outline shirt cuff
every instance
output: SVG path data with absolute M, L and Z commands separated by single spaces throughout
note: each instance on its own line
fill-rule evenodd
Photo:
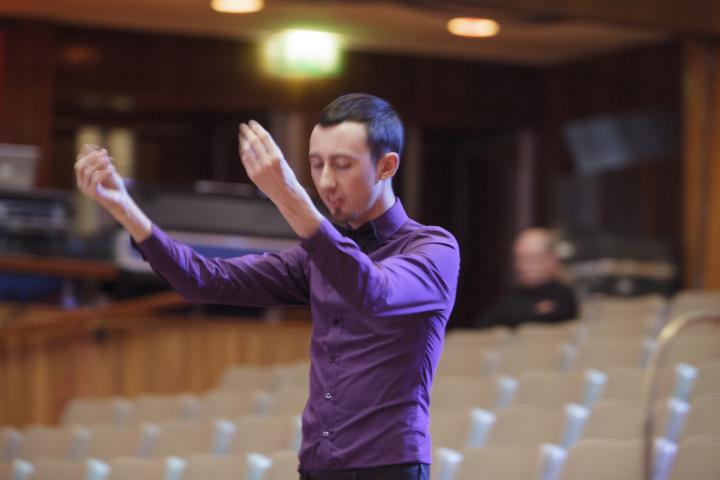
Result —
M 147 254 L 158 249 L 163 247 L 165 239 L 167 235 L 158 227 L 154 224 L 151 224 L 151 235 L 138 243 L 130 236 L 129 236 L 131 247 L 141 255 L 144 261 L 148 261 Z

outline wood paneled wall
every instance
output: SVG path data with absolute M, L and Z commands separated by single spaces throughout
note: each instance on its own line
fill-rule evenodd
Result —
M 95 327 L 57 335 L 46 335 L 40 330 L 32 340 L 25 337 L 22 341 L 0 334 L 0 425 L 24 425 L 32 423 L 56 423 L 68 399 L 76 396 L 103 397 L 119 395 L 132 396 L 142 393 L 202 392 L 215 387 L 224 369 L 235 364 L 267 365 L 308 360 L 310 326 L 305 309 L 294 315 L 300 319 L 269 324 L 257 319 L 200 319 L 167 316 L 129 315 L 107 319 Z
M 683 50 L 684 54 L 683 75 L 684 80 L 683 101 L 684 143 L 683 168 L 684 257 L 685 285 L 692 288 L 720 289 L 720 40 L 693 40 L 686 43 Z
M 648 110 L 661 110 L 680 115 L 681 107 L 682 77 L 681 73 L 682 53 L 677 43 L 667 43 L 650 47 L 641 47 L 548 68 L 543 75 L 542 119 L 538 125 L 538 159 L 536 182 L 536 217 L 539 224 L 564 224 L 563 212 L 558 211 L 557 183 L 563 180 L 594 187 L 599 195 L 593 214 L 599 220 L 596 229 L 651 236 L 663 236 L 680 243 L 681 185 L 677 180 L 681 164 L 680 153 L 660 161 L 585 178 L 576 172 L 564 137 L 563 129 L 568 121 L 591 118 L 597 116 Z
M 49 181 L 49 163 L 51 135 L 51 119 L 53 104 L 53 49 L 48 47 L 53 44 L 54 28 L 45 22 L 0 19 L 0 90 L 0 143 L 13 143 L 35 145 L 41 148 L 37 184 L 41 186 L 47 186 Z

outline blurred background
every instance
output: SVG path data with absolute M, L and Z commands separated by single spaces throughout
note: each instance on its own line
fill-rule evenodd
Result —
M 720 4 L 713 0 L 552 1 L 430 0 L 213 0 L 0 0 L 0 354 L 0 424 L 57 423 L 70 398 L 206 391 L 230 365 L 306 361 L 310 319 L 306 309 L 284 311 L 188 306 L 148 269 L 110 218 L 74 190 L 73 162 L 82 143 L 107 146 L 137 201 L 156 223 L 207 255 L 225 257 L 286 248 L 297 240 L 272 205 L 250 183 L 237 157 L 237 124 L 254 118 L 270 129 L 302 183 L 315 195 L 307 160 L 308 137 L 323 106 L 342 93 L 368 92 L 392 102 L 405 122 L 407 143 L 394 187 L 412 218 L 450 230 L 461 244 L 462 266 L 457 303 L 448 329 L 465 330 L 512 285 L 512 242 L 519 231 L 530 226 L 550 227 L 557 235 L 556 251 L 582 304 L 602 296 L 656 300 L 652 315 L 666 314 L 677 291 L 720 289 L 720 29 Z

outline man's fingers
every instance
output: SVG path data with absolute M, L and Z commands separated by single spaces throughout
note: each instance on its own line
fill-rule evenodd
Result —
M 81 149 L 77 156 L 77 162 L 80 162 L 95 155 L 99 154 L 107 151 L 104 149 L 102 149 L 93 145 L 89 145 L 85 144 Z
M 80 150 L 80 155 L 86 154 L 94 151 L 98 151 L 102 148 L 98 146 L 93 144 L 83 144 L 83 145 Z
M 76 174 L 79 187 L 85 190 L 89 189 L 92 175 L 97 171 L 111 165 L 111 163 L 106 151 L 104 150 L 98 152 L 94 152 L 88 155 L 76 163 Z
M 251 120 L 249 123 L 249 127 L 263 146 L 266 152 L 274 156 L 281 157 L 282 155 L 277 145 L 270 134 L 255 120 Z
M 102 169 L 94 171 L 90 177 L 89 190 L 92 194 L 98 194 L 98 186 L 102 186 L 105 181 L 111 180 L 114 173 L 114 167 L 110 165 Z
M 248 130 L 247 125 L 241 123 L 240 127 L 239 140 L 239 148 L 241 160 L 248 174 L 252 175 L 259 167 L 260 160 L 257 153 L 254 149 L 249 138 L 247 137 L 246 133 Z
M 75 164 L 75 169 L 81 171 L 85 169 L 89 166 L 97 163 L 103 161 L 107 158 L 107 152 L 104 148 L 103 150 L 94 151 L 78 156 L 78 160 Z
M 252 149 L 255 153 L 259 161 L 263 162 L 263 163 L 267 161 L 267 157 L 269 153 L 265 147 L 262 141 L 249 125 L 243 123 L 240 128 L 243 135 L 248 144 Z

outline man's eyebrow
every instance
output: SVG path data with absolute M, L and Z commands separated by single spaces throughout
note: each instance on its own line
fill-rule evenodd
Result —
M 350 153 L 333 153 L 328 156 L 328 158 L 332 160 L 342 158 L 357 159 L 357 156 L 354 155 Z M 311 159 L 317 158 L 318 159 L 322 159 L 323 157 L 321 154 L 312 152 L 308 154 L 308 158 Z

